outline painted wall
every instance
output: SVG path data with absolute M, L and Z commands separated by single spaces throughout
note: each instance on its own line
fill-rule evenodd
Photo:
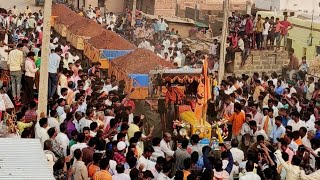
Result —
M 289 39 L 292 39 L 292 46 L 295 50 L 295 54 L 296 54 L 298 58 L 300 58 L 304 55 L 304 51 L 306 51 L 307 60 L 315 56 L 316 54 L 316 50 L 317 46 L 320 47 L 320 21 L 317 21 L 313 23 L 313 30 L 312 32 L 313 40 L 312 46 L 309 46 L 308 43 L 309 36 L 311 32 L 311 28 L 312 21 L 310 20 L 304 20 L 299 18 L 293 17 L 289 17 L 287 20 L 293 24 L 293 28 L 289 32 Z M 263 18 L 265 17 L 269 17 L 273 16 L 278 17 L 282 20 L 283 19 L 283 15 L 279 14 L 281 13 L 275 15 L 273 12 L 261 11 L 260 10 L 259 14 L 261 14 Z
M 269 10 L 275 10 L 273 9 L 279 10 L 281 6 L 282 7 L 283 7 L 285 3 L 286 5 L 286 0 L 255 0 L 255 7 L 260 9 Z
M 107 9 L 107 11 L 117 13 L 123 12 L 124 8 L 124 0 L 105 0 L 105 5 Z
M 260 9 L 270 10 L 270 6 L 273 6 L 273 10 L 274 9 L 282 11 L 286 10 L 290 11 L 294 11 L 307 12 L 308 14 L 312 14 L 313 9 L 318 17 L 320 14 L 320 0 L 255 0 L 255 7 L 259 8 Z

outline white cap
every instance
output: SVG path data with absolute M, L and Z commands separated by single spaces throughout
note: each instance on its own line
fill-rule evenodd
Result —
M 117 149 L 120 151 L 124 150 L 126 147 L 126 146 L 125 142 L 121 141 L 117 143 Z

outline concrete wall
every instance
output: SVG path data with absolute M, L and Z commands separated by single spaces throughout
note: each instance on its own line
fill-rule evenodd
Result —
M 169 29 L 171 30 L 173 28 L 176 30 L 178 30 L 179 34 L 182 38 L 186 38 L 189 37 L 189 30 L 194 27 L 192 24 L 188 24 L 178 23 L 168 22 Z
M 276 0 L 256 0 L 255 3 L 255 7 L 261 9 L 268 10 L 272 10 L 277 9 L 275 10 L 280 10 L 280 7 L 283 7 L 283 2 L 287 2 L 286 1 Z
M 88 9 L 89 7 L 90 4 L 92 8 L 98 7 L 98 0 L 85 0 L 85 9 Z
M 107 0 L 105 1 L 105 5 L 106 7 L 108 12 L 110 12 L 119 13 L 124 11 L 124 2 L 125 4 L 124 0 Z
M 238 76 L 242 74 L 251 75 L 255 72 L 258 72 L 260 75 L 263 71 L 269 74 L 274 71 L 278 73 L 279 75 L 282 71 L 282 65 L 283 65 L 288 62 L 288 53 L 286 52 L 276 53 L 273 51 L 252 51 L 251 55 L 248 57 L 246 65 L 243 67 L 239 68 L 241 61 L 241 55 L 240 53 L 236 53 L 236 57 L 235 61 L 234 70 L 235 75 Z

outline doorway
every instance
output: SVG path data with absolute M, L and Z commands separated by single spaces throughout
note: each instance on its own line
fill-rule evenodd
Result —
M 307 52 L 307 48 L 303 47 L 302 51 L 302 55 L 305 56 L 306 56 Z
M 286 49 L 288 50 L 288 49 L 292 48 L 292 41 L 293 43 L 292 39 L 288 38 L 287 41 L 287 45 Z

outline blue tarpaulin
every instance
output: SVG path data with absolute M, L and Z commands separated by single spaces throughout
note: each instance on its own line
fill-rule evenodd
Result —
M 144 87 L 148 87 L 149 83 L 149 75 L 147 74 L 129 74 L 129 75 L 133 80 L 134 78 L 133 85 L 135 87 L 139 87 L 137 86 Z
M 111 60 L 121 56 L 123 56 L 133 51 L 134 50 L 102 50 L 102 54 L 101 57 L 102 59 L 106 59 Z

